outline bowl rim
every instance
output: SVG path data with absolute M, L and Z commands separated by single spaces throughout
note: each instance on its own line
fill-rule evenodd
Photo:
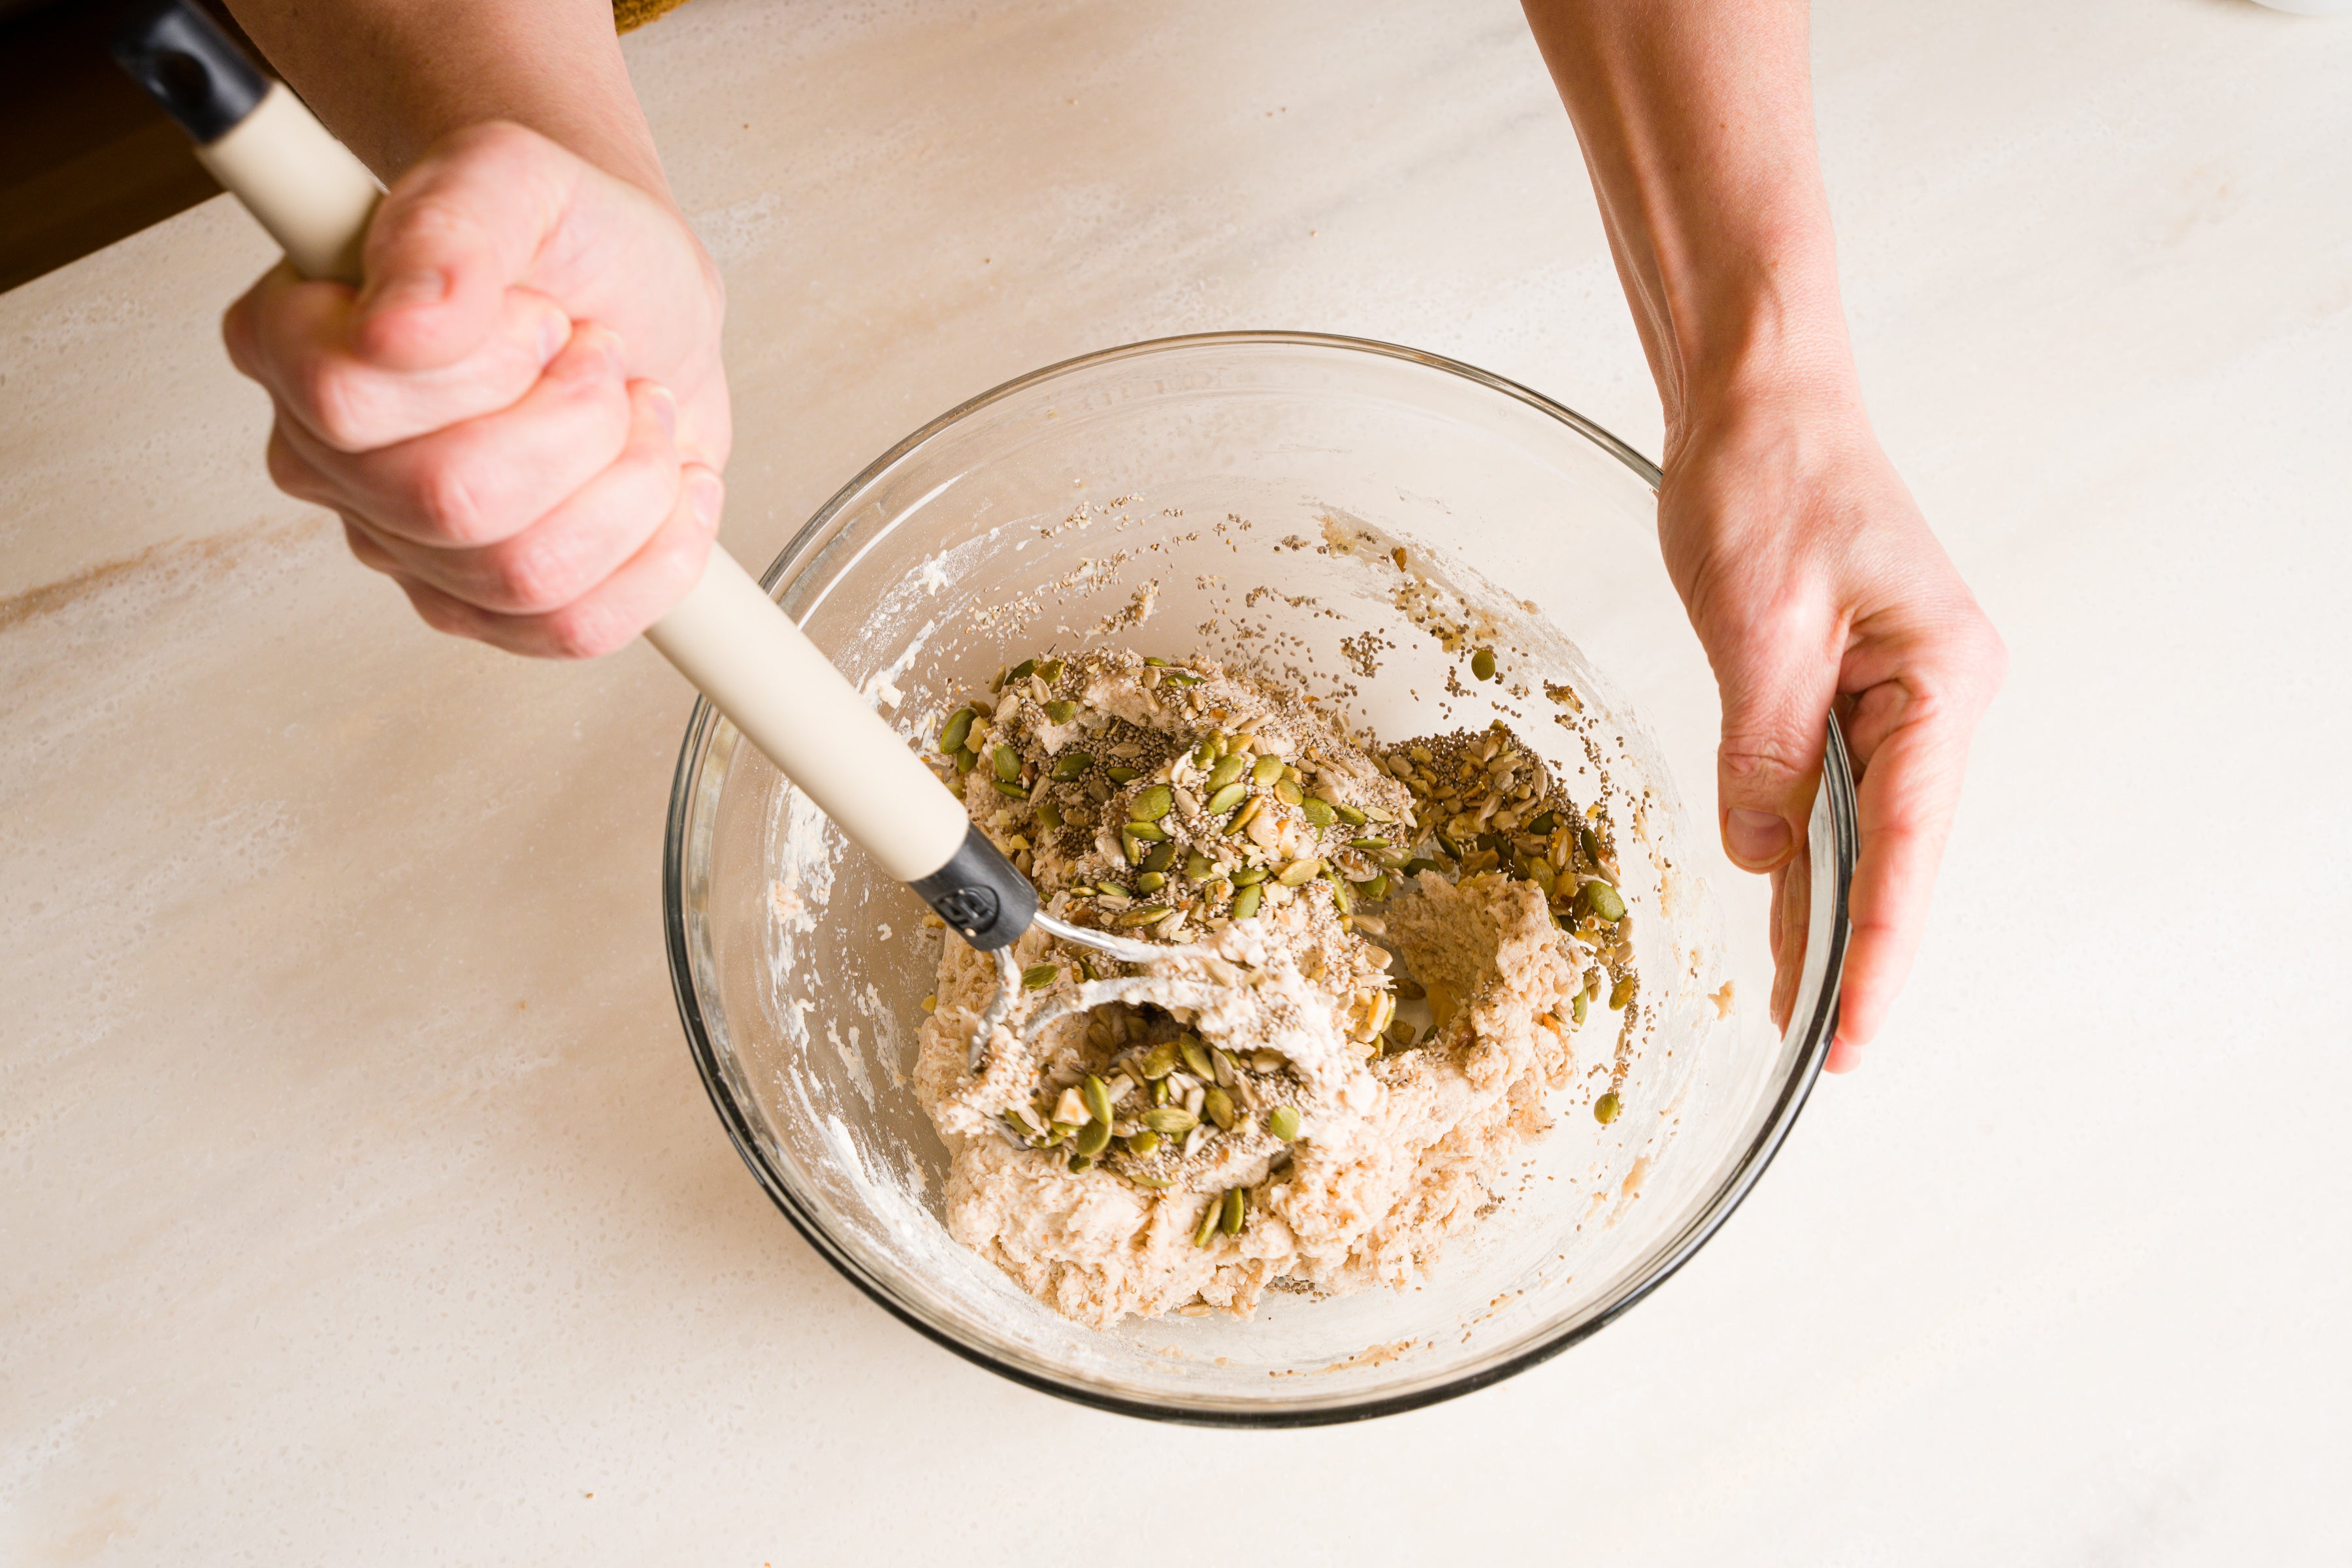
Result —
M 842 1249 L 761 1158 L 751 1119 L 730 1089 L 697 996 L 684 899 L 689 816 L 717 710 L 698 697 L 688 721 L 674 777 L 665 831 L 662 890 L 666 942 L 673 991 L 692 1058 L 719 1121 L 746 1167 L 800 1236 L 856 1289 L 898 1321 L 953 1354 L 1027 1388 L 1113 1414 L 1189 1426 L 1273 1429 L 1337 1425 L 1424 1408 L 1501 1383 L 1593 1336 L 1677 1273 L 1744 1201 L 1785 1142 L 1821 1074 L 1839 1016 L 1843 956 L 1850 936 L 1850 892 L 1859 838 L 1854 781 L 1840 721 L 1830 715 L 1820 791 L 1828 799 L 1832 839 L 1832 906 L 1824 986 L 1805 1027 L 1803 1054 L 1746 1153 L 1701 1209 L 1669 1242 L 1656 1267 L 1593 1316 L 1504 1360 L 1427 1387 L 1329 1406 L 1212 1411 L 1163 1405 L 1060 1380 L 999 1359 L 915 1314 Z M 1520 384 L 1448 357 L 1379 340 L 1290 330 L 1254 330 L 1188 334 L 1141 340 L 1055 362 L 971 396 L 899 441 L 847 481 L 796 531 L 759 579 L 772 598 L 792 571 L 814 555 L 849 500 L 890 468 L 972 413 L 1043 382 L 1120 361 L 1202 347 L 1309 347 L 1353 352 L 1433 369 L 1498 392 L 1562 423 L 1626 465 L 1654 492 L 1664 477 L 1658 466 L 1593 421 Z

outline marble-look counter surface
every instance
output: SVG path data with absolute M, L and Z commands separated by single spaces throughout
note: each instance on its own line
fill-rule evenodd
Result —
M 795 1237 L 737 1163 L 682 1050 L 659 941 L 659 824 L 688 694 L 642 647 L 588 668 L 528 664 L 429 635 L 319 513 L 272 493 L 260 472 L 265 405 L 217 352 L 215 316 L 272 252 L 218 201 L 0 300 L 0 1562 L 1019 1563 L 1100 1543 L 1124 1561 L 2059 1563 L 2344 1561 L 2352 1299 L 2341 1125 L 2352 1079 L 2336 991 L 2352 923 L 2344 591 L 2352 560 L 2352 27 L 2214 0 L 1888 6 L 1832 0 L 1816 16 L 1820 116 L 1860 357 L 1885 439 L 2011 646 L 2015 671 L 1984 733 L 1927 949 L 1895 1022 L 1859 1078 L 1825 1083 L 1769 1178 L 1722 1236 L 1654 1300 L 1589 1344 L 1489 1393 L 1370 1426 L 1257 1436 L 1160 1428 L 1032 1395 L 927 1344 L 871 1307 Z M 1223 326 L 1290 326 L 1411 342 L 1533 384 L 1654 452 L 1659 420 L 1566 121 L 1510 4 L 1192 5 L 1166 0 L 882 5 L 700 0 L 627 44 L 677 186 L 729 274 L 740 433 L 727 540 L 762 563 L 826 494 L 907 429 L 1004 376 L 1116 341 Z

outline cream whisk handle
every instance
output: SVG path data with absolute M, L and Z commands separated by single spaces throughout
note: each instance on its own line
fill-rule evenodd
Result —
M 714 546 L 698 584 L 645 636 L 846 833 L 902 881 L 919 882 L 947 865 L 964 840 L 971 825 L 961 806 L 731 555 Z
M 836 824 L 978 947 L 1002 948 L 1026 930 L 1036 911 L 1035 889 L 970 822 L 961 805 L 738 563 L 714 545 L 698 586 L 646 633 L 647 639 Z M 114 43 L 115 58 L 196 138 L 199 157 L 283 245 L 298 270 L 309 277 L 361 283 L 360 248 L 381 191 L 369 172 L 317 121 L 288 89 L 265 78 L 209 20 L 180 0 L 165 0 L 131 16 Z

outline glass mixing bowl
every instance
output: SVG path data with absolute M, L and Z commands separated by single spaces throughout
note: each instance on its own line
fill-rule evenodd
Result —
M 1209 1424 L 1288 1425 L 1360 1418 L 1430 1403 L 1505 1378 L 1593 1332 L 1669 1276 L 1729 1215 L 1790 1131 L 1832 1035 L 1856 835 L 1852 778 L 1835 728 L 1783 918 L 1778 1009 L 1766 884 L 1727 861 L 1712 823 L 1716 687 L 1657 554 L 1654 466 L 1574 413 L 1519 386 L 1443 358 L 1373 342 L 1286 332 L 1186 337 L 1121 347 L 1040 371 L 955 408 L 878 460 L 814 516 L 765 574 L 770 592 L 916 746 L 928 748 L 960 693 L 1045 648 L 1128 645 L 1145 654 L 1234 656 L 1324 695 L 1388 740 L 1507 721 L 1584 802 L 1602 795 L 1614 823 L 1642 983 L 1613 1121 L 1592 1114 L 1607 1062 L 1556 1098 L 1554 1129 L 1529 1150 L 1517 1183 L 1417 1288 L 1322 1299 L 1271 1292 L 1250 1319 L 1171 1316 L 1094 1332 L 1056 1316 L 949 1237 L 942 1219 L 946 1155 L 912 1093 L 916 1037 L 941 939 L 917 900 L 845 839 L 705 702 L 689 722 L 668 816 L 664 890 L 673 983 L 692 1050 L 723 1123 L 753 1174 L 810 1243 L 873 1300 L 940 1344 L 1029 1386 L 1129 1414 Z M 1474 647 L 1496 652 L 1499 680 L 1470 679 Z

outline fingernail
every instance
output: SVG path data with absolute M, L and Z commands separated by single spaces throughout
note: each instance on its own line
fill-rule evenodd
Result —
M 436 303 L 446 298 L 449 286 L 448 275 L 437 269 L 423 269 L 393 275 L 373 287 L 362 306 L 365 311 L 379 313 Z
M 723 486 L 716 476 L 704 472 L 691 477 L 687 483 L 688 505 L 698 521 L 707 531 L 715 531 L 723 500 Z
M 662 426 L 666 438 L 675 439 L 677 422 L 677 409 L 676 398 L 665 386 L 654 385 L 648 390 L 648 398 L 657 420 Z
M 1726 836 L 1732 858 L 1754 868 L 1768 866 L 1783 855 L 1790 841 L 1790 830 L 1785 820 L 1772 814 L 1743 808 L 1733 808 L 1727 815 Z

